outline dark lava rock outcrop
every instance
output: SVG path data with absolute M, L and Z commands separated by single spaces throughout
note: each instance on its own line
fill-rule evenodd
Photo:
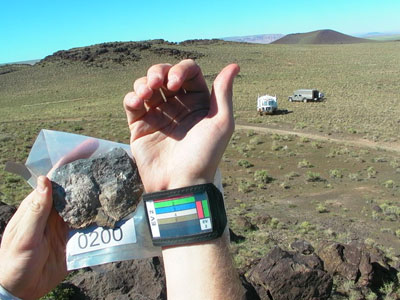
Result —
M 166 289 L 165 276 L 162 262 L 158 257 L 139 260 L 132 260 L 102 265 L 82 270 L 67 282 L 81 291 L 73 298 L 92 299 L 101 299 L 110 300 L 119 299 L 124 300 L 143 299 L 166 300 Z
M 276 247 L 260 260 L 258 264 L 251 269 L 249 273 L 249 280 L 253 285 L 261 299 L 285 300 L 316 299 L 322 300 L 330 297 L 333 284 L 333 278 L 324 270 L 322 261 L 316 254 L 306 255 L 296 252 L 285 251 L 278 247 Z
M 100 226 L 113 227 L 117 221 L 134 211 L 140 199 L 143 189 L 139 174 L 136 165 L 126 152 L 121 148 L 115 148 L 110 151 L 102 155 L 87 159 L 81 159 L 57 168 L 51 175 L 50 179 L 52 180 L 54 206 L 62 218 L 73 228 L 82 228 L 94 223 Z
M 139 42 L 117 42 L 103 43 L 85 47 L 74 48 L 67 50 L 60 50 L 44 58 L 39 64 L 43 66 L 49 64 L 57 63 L 62 65 L 79 63 L 78 64 L 90 67 L 94 67 L 109 68 L 117 64 L 125 66 L 141 60 L 144 57 L 146 57 L 150 54 L 155 54 L 161 56 L 173 57 L 179 59 L 195 59 L 203 57 L 205 55 L 197 51 L 189 50 L 176 44 L 159 39 Z M 8 72 L 8 69 L 3 71 L 0 68 L 0 75 L 4 72 Z
M 290 244 L 290 246 L 292 249 L 305 255 L 309 255 L 313 253 L 314 253 L 314 249 L 312 245 L 308 242 L 304 240 L 296 240 Z
M 396 282 L 397 278 L 397 270 L 390 266 L 386 257 L 382 251 L 377 248 L 362 244 L 355 243 L 345 244 L 327 241 L 321 244 L 318 251 L 319 256 L 323 259 L 325 268 L 330 274 L 339 276 L 348 280 L 350 280 L 362 287 L 368 287 L 374 291 L 378 291 L 386 282 Z
M 1 242 L 3 234 L 4 231 L 7 224 L 16 210 L 17 209 L 13 206 L 8 205 L 0 201 L 0 242 Z

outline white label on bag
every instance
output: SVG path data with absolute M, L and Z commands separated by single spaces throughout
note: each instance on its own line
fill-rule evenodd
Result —
M 116 226 L 113 228 L 108 228 L 95 226 L 91 226 L 87 228 L 70 231 L 70 237 L 67 243 L 67 256 L 79 254 L 121 245 L 136 243 L 136 235 L 134 223 L 134 218 L 130 218 L 130 219 L 117 222 Z

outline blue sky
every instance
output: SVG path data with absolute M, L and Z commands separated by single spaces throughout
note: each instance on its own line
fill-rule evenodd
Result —
M 354 34 L 370 32 L 400 32 L 400 0 L 338 0 L 334 1 L 318 0 L 299 0 L 295 1 L 283 0 L 230 1 L 224 0 L 183 1 L 179 0 L 165 1 L 158 0 L 146 1 L 132 1 L 114 0 L 110 1 L 70 0 L 59 1 L 55 0 L 0 0 L 0 63 L 12 62 L 42 58 L 56 51 L 111 41 L 134 41 L 159 38 L 177 42 L 188 39 L 212 38 L 247 35 L 277 33 L 285 34 L 323 29 L 332 29 L 348 34 Z

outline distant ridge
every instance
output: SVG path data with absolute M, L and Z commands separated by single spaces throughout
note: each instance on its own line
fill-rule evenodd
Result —
M 302 33 L 290 34 L 285 36 L 280 39 L 273 42 L 273 44 L 345 44 L 360 43 L 371 42 L 371 40 L 364 39 L 355 37 L 348 35 L 332 30 L 317 30 L 319 31 L 314 31 L 306 33 Z
M 227 41 L 238 42 L 251 43 L 268 44 L 283 37 L 285 35 L 281 34 L 262 34 L 258 35 L 240 36 L 228 37 L 222 38 L 222 40 Z
M 377 41 L 400 41 L 400 32 L 369 32 L 371 33 L 367 33 L 360 35 L 357 36 L 359 37 Z
M 39 62 L 40 60 L 41 59 L 37 59 L 33 60 L 21 61 L 16 62 L 2 63 L 0 65 L 1 66 L 5 65 L 20 64 L 33 65 Z

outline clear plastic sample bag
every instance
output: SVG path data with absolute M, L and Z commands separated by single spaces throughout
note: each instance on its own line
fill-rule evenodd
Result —
M 71 270 L 110 262 L 161 256 L 161 248 L 153 246 L 146 219 L 143 201 L 140 201 L 135 211 L 118 222 L 114 228 L 105 228 L 94 225 L 81 229 L 70 229 L 68 239 L 66 251 L 67 269 Z M 122 148 L 132 157 L 129 145 L 114 142 L 80 135 L 42 129 L 39 134 L 31 150 L 24 167 L 17 164 L 8 164 L 7 169 L 24 177 L 31 186 L 35 189 L 37 178 L 41 175 L 46 175 L 58 166 L 62 165 L 66 157 L 73 155 L 78 158 L 87 158 L 105 153 L 116 147 Z
M 67 269 L 72 270 L 117 261 L 146 258 L 157 256 L 161 256 L 161 248 L 153 246 L 145 212 L 143 201 L 141 200 L 135 211 L 116 223 L 115 228 L 107 228 L 94 225 L 81 229 L 70 229 L 67 242 L 66 253 Z M 117 146 L 123 149 L 132 157 L 130 146 L 125 144 L 74 134 L 42 129 L 39 134 L 31 150 L 25 165 L 10 163 L 6 165 L 6 170 L 20 175 L 25 178 L 30 185 L 35 189 L 37 178 L 41 175 L 47 175 L 60 165 L 70 161 L 72 156 L 76 159 L 87 158 L 106 153 Z M 222 192 L 221 174 L 217 170 L 214 183 Z

